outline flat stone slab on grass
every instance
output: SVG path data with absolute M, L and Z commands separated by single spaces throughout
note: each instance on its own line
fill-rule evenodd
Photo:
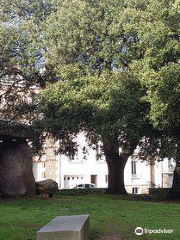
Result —
M 89 240 L 89 215 L 76 215 L 74 216 L 59 216 L 54 219 L 45 226 L 38 231 L 37 234 L 37 240 Z

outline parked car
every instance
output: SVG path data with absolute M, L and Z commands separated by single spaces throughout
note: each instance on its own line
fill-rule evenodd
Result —
M 93 183 L 89 184 L 79 184 L 74 187 L 74 189 L 90 189 L 95 188 L 95 184 L 91 184 Z

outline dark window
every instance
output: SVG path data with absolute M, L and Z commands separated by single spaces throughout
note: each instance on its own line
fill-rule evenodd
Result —
M 108 175 L 105 175 L 105 182 L 108 183 Z
M 96 186 L 97 184 L 97 175 L 91 175 L 91 183 L 95 184 Z
M 102 144 L 98 143 L 96 150 L 96 158 L 97 162 L 99 160 L 104 160 L 104 153 Z
M 133 187 L 132 189 L 132 193 L 135 194 L 139 193 L 138 192 L 138 188 L 137 187 Z
M 131 163 L 131 171 L 132 175 L 136 175 L 136 161 L 132 160 Z

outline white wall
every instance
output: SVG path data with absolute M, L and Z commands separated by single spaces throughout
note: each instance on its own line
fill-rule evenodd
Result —
M 139 189 L 138 193 L 142 193 L 145 188 L 145 187 L 149 189 L 151 180 L 150 175 L 150 166 L 148 162 L 146 161 L 137 161 L 136 166 L 137 172 L 137 176 L 135 177 L 132 175 L 131 170 L 131 158 L 129 158 L 125 167 L 124 178 L 126 187 L 131 193 L 133 187 L 137 187 Z M 158 162 L 156 162 L 154 166 L 155 176 L 155 187 L 166 187 L 164 186 L 163 185 L 163 178 L 166 177 L 167 179 L 168 187 L 172 187 L 173 174 L 173 170 L 175 166 L 175 161 L 174 163 L 173 159 L 170 160 L 166 158 L 162 161 Z M 166 173 L 166 176 L 162 176 L 165 175 Z
M 43 172 L 45 172 L 45 168 L 43 166 L 43 162 L 37 161 L 33 161 L 33 172 L 35 180 L 36 181 L 40 181 L 46 179 L 44 178 L 43 177 Z
M 77 141 L 79 145 L 78 149 L 78 153 L 74 160 L 70 160 L 67 156 L 63 155 L 59 155 L 59 160 L 60 172 L 61 178 L 59 182 L 59 187 L 61 188 L 68 187 L 72 187 L 80 183 L 91 183 L 91 175 L 97 175 L 97 182 L 96 186 L 100 188 L 107 187 L 106 178 L 106 176 L 108 173 L 107 165 L 105 161 L 105 158 L 101 160 L 96 161 L 96 151 L 89 147 L 87 143 L 86 142 L 85 137 L 83 134 L 79 134 L 77 140 Z M 84 146 L 89 151 L 86 155 L 86 159 L 84 159 L 83 148 Z M 69 183 L 68 185 L 67 177 L 69 177 Z

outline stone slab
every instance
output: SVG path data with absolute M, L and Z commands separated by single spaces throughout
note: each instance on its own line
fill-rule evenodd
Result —
M 89 240 L 89 215 L 75 215 L 73 216 L 59 216 L 55 218 L 37 232 L 37 240 Z

